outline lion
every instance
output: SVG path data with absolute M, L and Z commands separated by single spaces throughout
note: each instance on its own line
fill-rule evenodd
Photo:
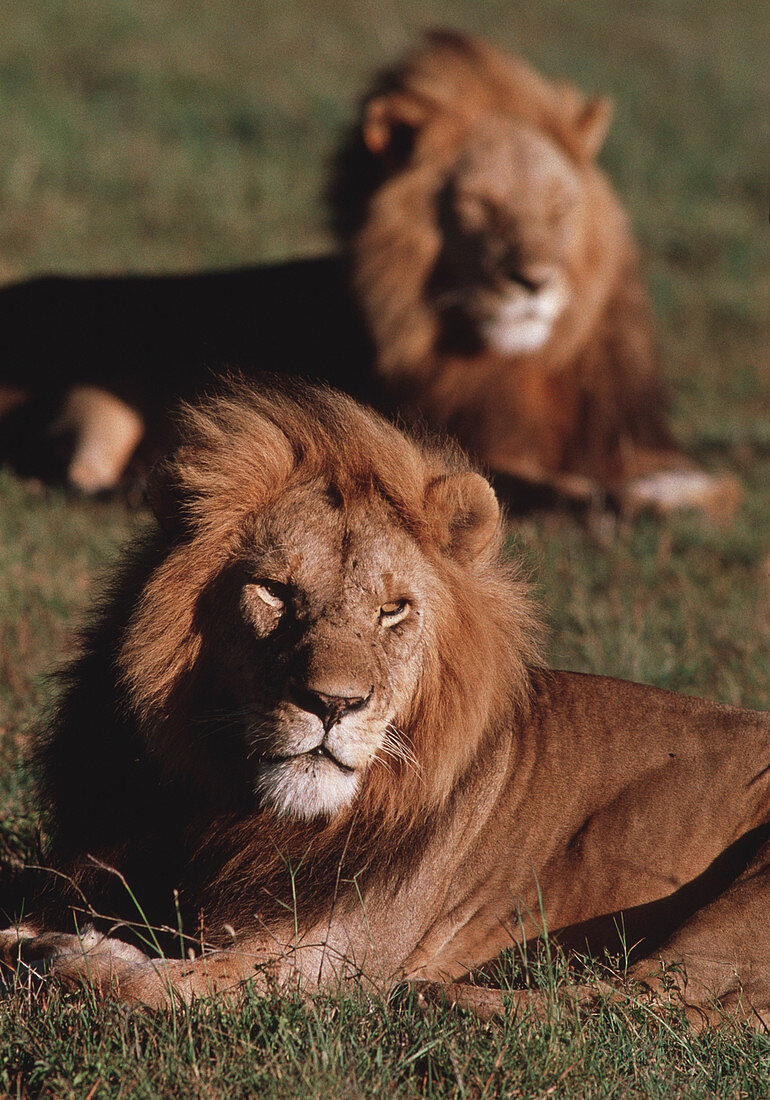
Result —
M 770 818 L 770 717 L 620 680 L 546 669 L 541 658 L 542 628 L 528 586 L 504 554 L 501 510 L 493 489 L 453 445 L 409 438 L 377 414 L 328 388 L 238 383 L 184 412 L 181 445 L 153 477 L 151 496 L 158 523 L 123 565 L 83 643 L 51 732 L 37 752 L 53 875 L 25 922 L 0 936 L 9 966 L 46 959 L 52 975 L 150 1006 L 255 987 L 313 994 L 363 976 L 379 990 L 405 980 L 482 1010 L 506 1010 L 501 991 L 468 983 L 510 946 L 548 931 L 562 943 L 600 952 L 622 927 L 643 956 L 630 973 L 654 992 L 670 980 L 694 1020 L 711 1021 L 730 1011 L 770 1022 L 770 924 L 767 920 Z M 679 964 L 673 977 L 657 977 L 661 962 Z M 144 950 L 129 934 L 139 924 Z
M 611 500 L 628 512 L 696 507 L 729 518 L 740 496 L 736 480 L 700 472 L 675 443 L 666 415 L 666 400 L 648 298 L 627 213 L 596 160 L 608 128 L 612 105 L 604 98 L 587 99 L 573 86 L 548 82 L 526 64 L 466 35 L 438 30 L 394 68 L 380 75 L 364 102 L 359 126 L 340 157 L 335 203 L 352 264 L 352 280 L 375 345 L 375 370 L 395 407 L 451 431 L 486 468 L 505 479 L 580 501 Z
M 569 85 L 550 83 L 527 66 L 470 37 L 443 31 L 429 34 L 423 47 L 377 78 L 352 144 L 344 143 L 332 189 L 339 253 L 234 271 L 193 275 L 39 279 L 0 290 L 0 318 L 6 346 L 0 392 L 0 453 L 24 472 L 63 477 L 78 492 L 93 495 L 140 483 L 152 460 L 169 448 L 169 413 L 179 398 L 194 399 L 211 386 L 212 373 L 232 364 L 251 374 L 263 370 L 322 379 L 391 414 L 419 417 L 454 434 L 493 475 L 512 506 L 525 508 L 553 494 L 584 503 L 611 501 L 627 512 L 695 507 L 729 520 L 741 495 L 734 478 L 709 476 L 689 461 L 673 440 L 638 253 L 623 207 L 595 160 L 609 124 L 610 104 L 604 99 L 587 100 Z

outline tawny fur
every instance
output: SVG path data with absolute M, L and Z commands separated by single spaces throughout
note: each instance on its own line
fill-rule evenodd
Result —
M 350 245 L 355 287 L 374 338 L 377 372 L 398 408 L 450 430 L 491 471 L 584 500 L 609 496 L 628 509 L 651 506 L 661 511 L 691 505 L 729 516 L 740 495 L 732 478 L 704 478 L 676 444 L 670 429 L 650 307 L 627 214 L 595 159 L 606 133 L 611 108 L 605 99 L 586 100 L 572 85 L 550 83 L 523 62 L 465 35 L 436 32 L 394 69 L 379 77 L 364 105 L 359 132 L 343 158 L 338 205 Z M 504 318 L 537 314 L 540 302 L 547 321 L 521 320 L 518 336 Z M 537 347 L 506 350 L 506 339 L 541 341 Z M 658 484 L 649 478 L 655 471 L 670 475 Z
M 718 1020 L 722 1011 L 770 1020 L 770 935 L 766 888 L 770 803 L 770 720 L 765 716 L 611 679 L 538 668 L 539 625 L 527 591 L 503 556 L 500 512 L 490 487 L 454 450 L 416 443 L 347 398 L 327 390 L 236 387 L 185 414 L 182 446 L 158 474 L 151 493 L 160 525 L 127 561 L 84 644 L 50 736 L 40 749 L 41 798 L 51 833 L 52 876 L 25 925 L 0 936 L 4 960 L 50 958 L 54 975 L 148 1004 L 275 985 L 309 994 L 361 976 L 383 990 L 399 980 L 452 984 L 497 958 L 505 946 L 549 932 L 580 951 L 617 947 L 618 928 L 642 957 L 633 974 L 657 992 L 658 957 L 680 966 L 674 988 L 695 1020 Z M 156 926 L 167 957 L 151 959 L 124 939 L 145 920 Z M 449 985 L 445 997 L 486 1013 L 504 1007 L 499 992 L 474 992 Z M 195 958 L 176 959 L 179 920 Z M 346 707 L 330 716 L 323 708 L 329 699 Z M 74 912 L 81 938 L 66 930 Z M 127 925 L 107 936 L 113 918 Z

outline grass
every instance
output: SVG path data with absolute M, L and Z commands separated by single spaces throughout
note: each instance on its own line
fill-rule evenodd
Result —
M 480 1025 L 458 1015 L 421 1014 L 408 994 L 370 1003 L 353 994 L 309 1006 L 248 997 L 237 1014 L 223 1005 L 196 1006 L 177 1015 L 153 1018 L 113 1004 L 81 1005 L 52 994 L 42 1008 L 17 999 L 8 1011 L 0 1010 L 3 1032 L 0 1079 L 8 1094 L 15 1095 L 18 1080 L 32 1093 L 45 1090 L 56 1097 L 97 1095 L 131 1097 L 179 1096 L 289 1098 L 417 1097 L 578 1097 L 765 1097 L 770 1089 L 769 1040 L 749 1033 L 714 1033 L 697 1040 L 677 1021 L 666 1027 L 652 1024 L 642 1008 L 600 1009 L 583 1026 L 557 1008 L 544 1024 L 521 1019 L 504 1026 Z
M 678 435 L 701 464 L 737 473 L 747 490 L 743 511 L 731 530 L 711 529 L 691 519 L 619 527 L 600 517 L 584 525 L 567 516 L 536 516 L 521 522 L 512 534 L 550 609 L 552 660 L 560 666 L 620 675 L 741 704 L 770 708 L 770 266 L 767 169 L 770 30 L 763 1 L 599 0 L 589 5 L 553 0 L 513 5 L 503 0 L 319 1 L 310 7 L 291 0 L 96 0 L 80 6 L 57 0 L 6 0 L 0 46 L 0 277 L 10 280 L 46 270 L 81 272 L 191 270 L 322 251 L 329 243 L 320 196 L 328 157 L 370 70 L 402 49 L 422 25 L 445 23 L 484 34 L 526 54 L 546 71 L 615 97 L 618 114 L 602 159 L 629 205 L 646 251 Z M 572 1017 L 556 1006 L 549 1021 L 486 1026 L 437 1009 L 423 1017 L 406 995 L 368 1004 L 356 990 L 310 1007 L 249 997 L 241 1008 L 196 1006 L 166 1018 L 93 1003 L 45 988 L 0 1001 L 0 1091 L 9 1095 L 351 1097 L 767 1096 L 770 1091 L 770 1043 L 737 1027 L 694 1038 L 673 1013 L 658 1019 L 640 1005 L 608 1005 L 588 1017 Z M 114 504 L 71 502 L 0 472 L 0 862 L 16 865 L 33 843 L 35 822 L 23 760 L 30 738 L 44 725 L 55 690 L 47 675 L 72 650 L 75 630 L 118 546 L 145 518 Z

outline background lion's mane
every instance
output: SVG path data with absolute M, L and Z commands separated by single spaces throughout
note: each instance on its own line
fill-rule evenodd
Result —
M 573 85 L 549 81 L 522 61 L 466 35 L 436 30 L 394 67 L 379 75 L 362 102 L 361 120 L 340 148 L 330 190 L 334 226 L 348 246 L 355 288 L 374 339 L 377 372 L 396 407 L 456 434 L 460 442 L 496 473 L 512 472 L 495 459 L 511 453 L 536 469 L 580 472 L 611 488 L 630 476 L 647 473 L 644 454 L 654 455 L 653 464 L 686 466 L 670 432 L 653 322 L 637 249 L 623 205 L 592 160 L 605 129 L 606 101 L 588 100 Z M 487 116 L 499 116 L 527 126 L 548 138 L 576 166 L 587 201 L 583 248 L 572 269 L 574 307 L 569 330 L 538 352 L 509 356 L 469 346 L 450 329 L 445 331 L 429 289 L 444 244 L 435 208 L 441 188 L 476 122 Z M 373 154 L 362 137 L 369 109 L 383 100 L 387 103 L 388 150 L 384 155 Z

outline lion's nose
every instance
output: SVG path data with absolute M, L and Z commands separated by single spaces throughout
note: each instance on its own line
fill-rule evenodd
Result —
M 522 287 L 527 291 L 532 294 L 538 293 L 545 285 L 545 280 L 539 279 L 531 278 L 526 275 L 517 267 L 512 267 L 507 273 L 509 281 L 514 283 Z
M 511 257 L 504 263 L 503 272 L 508 281 L 518 285 L 531 294 L 536 294 L 546 289 L 553 283 L 556 273 L 549 265 L 522 262 L 521 258 L 517 255 Z
M 341 693 L 331 693 L 327 691 L 323 691 L 311 686 L 306 686 L 301 688 L 295 687 L 292 692 L 292 700 L 295 704 L 316 715 L 322 720 L 326 733 L 346 714 L 362 709 L 368 702 L 372 694 L 372 690 L 365 694 Z

